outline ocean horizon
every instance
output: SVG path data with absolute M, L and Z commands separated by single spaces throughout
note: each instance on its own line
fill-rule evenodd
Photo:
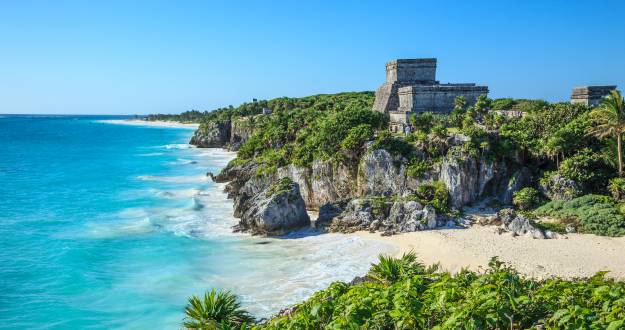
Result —
M 205 172 L 219 172 L 236 154 L 220 149 L 199 149 L 186 144 L 194 131 L 188 128 L 116 125 L 101 120 L 128 119 L 132 116 L 32 115 L 1 115 L 0 121 L 0 219 L 0 329 L 176 329 L 181 327 L 187 298 L 215 288 L 233 291 L 240 297 L 243 305 L 257 317 L 266 317 L 306 298 L 334 281 L 349 281 L 355 276 L 364 274 L 380 252 L 391 252 L 393 248 L 382 243 L 338 234 L 318 234 L 310 231 L 298 232 L 284 238 L 266 238 L 232 233 L 231 227 L 238 221 L 232 215 L 232 203 L 223 191 L 224 185 L 213 183 Z

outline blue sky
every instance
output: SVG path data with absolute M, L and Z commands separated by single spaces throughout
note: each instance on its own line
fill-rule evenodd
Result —
M 476 82 L 490 87 L 492 97 L 540 98 L 554 101 L 568 99 L 572 86 L 594 84 L 616 84 L 623 88 L 625 84 L 625 1 L 346 1 L 100 1 L 0 1 L 0 113 L 134 114 L 157 113 L 176 113 L 191 109 L 208 110 L 250 100 L 346 91 L 374 90 L 384 81 L 384 63 L 393 58 L 438 57 L 438 80 L 445 82 Z

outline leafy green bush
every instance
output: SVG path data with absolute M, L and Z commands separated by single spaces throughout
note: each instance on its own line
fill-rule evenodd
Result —
M 599 192 L 603 191 L 607 185 L 608 180 L 612 173 L 605 158 L 602 154 L 594 152 L 589 149 L 584 149 L 577 154 L 562 161 L 557 171 L 565 178 L 573 180 L 579 183 L 584 187 L 586 191 Z
M 374 142 L 371 147 L 372 150 L 381 149 L 387 150 L 390 154 L 395 156 L 398 155 L 408 160 L 413 158 L 415 150 L 413 146 L 405 140 L 392 135 L 389 131 L 382 131 L 378 136 Z
M 623 178 L 617 177 L 610 180 L 608 188 L 612 195 L 614 199 L 618 201 L 622 201 L 625 200 L 625 178 Z
M 443 138 L 447 137 L 447 129 L 444 125 L 440 124 L 437 124 L 432 127 L 431 132 L 434 136 L 439 138 Z
M 349 129 L 347 135 L 341 143 L 341 148 L 348 150 L 356 150 L 361 148 L 364 143 L 372 138 L 374 133 L 371 125 L 367 124 L 362 124 Z
M 294 312 L 287 316 L 276 317 L 261 325 L 258 329 L 531 329 L 543 328 L 554 329 L 622 329 L 625 312 L 625 283 L 607 279 L 600 273 L 589 279 L 565 280 L 554 278 L 539 281 L 522 277 L 513 269 L 494 259 L 489 263 L 489 267 L 483 274 L 463 270 L 454 275 L 439 271 L 434 267 L 425 267 L 414 259 L 414 255 L 408 255 L 399 259 L 381 258 L 379 264 L 373 267 L 364 282 L 353 285 L 336 282 L 295 307 Z
M 433 126 L 434 116 L 431 112 L 423 112 L 425 113 L 416 114 L 412 114 L 410 117 L 410 122 L 413 128 L 419 131 L 425 132 L 429 132 L 431 127 Z
M 530 187 L 526 187 L 518 191 L 513 194 L 513 204 L 517 207 L 522 210 L 528 210 L 538 205 L 540 201 L 540 195 L 538 190 L 534 188 Z
M 406 173 L 408 177 L 415 178 L 419 178 L 424 176 L 428 171 L 432 169 L 432 165 L 427 161 L 423 160 L 421 160 L 414 158 L 407 167 L 406 169 Z
M 423 184 L 418 187 L 415 193 L 415 197 L 421 204 L 426 205 L 431 205 L 435 210 L 439 212 L 446 213 L 450 211 L 448 205 L 449 195 L 446 187 L 444 183 L 440 181 L 436 181 L 430 184 Z
M 606 236 L 621 236 L 625 235 L 625 217 L 619 211 L 617 206 L 609 196 L 595 195 L 586 195 L 567 201 L 554 200 L 538 208 L 533 212 L 537 215 L 550 216 L 561 219 L 577 219 L 583 232 Z

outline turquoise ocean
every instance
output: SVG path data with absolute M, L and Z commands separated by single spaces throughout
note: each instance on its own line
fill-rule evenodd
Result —
M 205 176 L 206 172 L 218 172 L 235 155 L 220 149 L 197 149 L 187 145 L 193 129 L 114 124 L 106 120 L 124 118 L 80 116 L 21 116 L 1 115 L 0 120 L 0 329 L 180 329 L 187 297 L 215 288 L 229 289 L 239 295 L 245 307 L 259 317 L 265 317 L 302 300 L 336 280 L 347 281 L 366 272 L 379 253 L 392 252 L 392 248 L 381 243 L 342 235 L 301 232 L 280 239 L 255 237 L 232 233 L 230 227 L 237 222 L 232 216 L 232 203 L 223 192 L 223 185 L 214 183 Z

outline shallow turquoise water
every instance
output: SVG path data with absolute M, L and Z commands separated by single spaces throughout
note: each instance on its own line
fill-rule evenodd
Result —
M 230 228 L 235 222 L 231 215 L 232 205 L 222 192 L 223 186 L 212 183 L 204 176 L 207 171 L 218 172 L 234 155 L 218 149 L 195 149 L 186 145 L 193 130 L 122 125 L 103 123 L 93 117 L 53 117 L 1 116 L 0 121 L 0 328 L 31 329 L 175 329 L 180 327 L 186 297 L 214 287 L 230 289 L 240 295 L 246 307 L 259 316 L 265 316 L 302 299 L 335 280 L 346 280 L 365 271 L 378 253 L 390 251 L 388 245 L 335 235 L 298 235 L 285 239 L 252 238 L 231 233 Z

